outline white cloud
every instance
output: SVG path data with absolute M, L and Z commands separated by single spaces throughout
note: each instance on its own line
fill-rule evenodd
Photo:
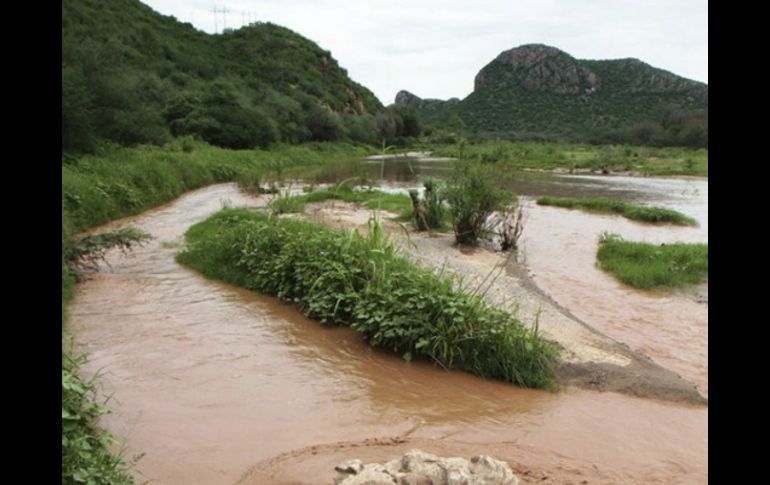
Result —
M 527 43 L 543 43 L 559 48 L 580 59 L 606 59 L 635 57 L 652 65 L 698 81 L 708 82 L 708 0 L 476 0 L 472 2 L 453 0 L 371 0 L 356 2 L 336 0 L 142 0 L 161 14 L 173 15 L 183 22 L 191 22 L 199 29 L 213 33 L 215 28 L 213 8 L 227 7 L 230 13 L 217 15 L 217 26 L 221 32 L 225 19 L 229 28 L 239 28 L 247 19 L 272 22 L 289 28 L 328 49 L 354 80 L 371 89 L 384 104 L 390 104 L 400 89 L 406 89 L 422 97 L 439 98 L 464 97 L 471 93 L 475 74 L 502 51 Z

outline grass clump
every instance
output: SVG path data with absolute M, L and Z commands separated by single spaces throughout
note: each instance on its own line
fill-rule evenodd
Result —
M 378 222 L 371 220 L 368 233 L 335 231 L 313 223 L 230 209 L 224 210 L 190 228 L 186 234 L 188 249 L 178 255 L 178 261 L 205 274 L 294 304 L 306 315 L 327 324 L 346 325 L 360 332 L 371 345 L 387 348 L 399 353 L 409 360 L 415 357 L 429 358 L 445 368 L 462 369 L 483 377 L 499 379 L 524 386 L 546 388 L 555 386 L 554 366 L 558 356 L 557 347 L 539 337 L 537 326 L 530 328 L 509 314 L 486 304 L 480 295 L 462 291 L 456 279 L 419 268 L 398 254 L 397 248 L 388 239 Z
M 556 207 L 585 209 L 594 212 L 619 214 L 629 219 L 652 223 L 668 223 L 678 225 L 698 226 L 697 221 L 677 211 L 664 208 L 639 206 L 616 200 L 601 198 L 577 198 L 544 196 L 537 199 L 538 205 L 558 206 Z
M 602 234 L 597 255 L 598 264 L 602 269 L 611 273 L 624 283 L 640 289 L 647 289 L 677 287 L 699 283 L 708 276 L 708 244 L 664 244 L 658 245 L 639 242 L 628 242 L 613 234 Z
M 305 207 L 305 203 L 302 197 L 293 196 L 288 192 L 283 192 L 278 194 L 267 204 L 273 214 L 280 215 L 280 214 L 299 213 L 304 212 Z
M 71 358 L 67 353 L 62 353 L 62 485 L 79 484 L 117 485 L 132 484 L 133 480 L 127 472 L 127 466 L 121 457 L 110 452 L 109 446 L 115 441 L 109 433 L 99 430 L 97 423 L 100 416 L 109 412 L 106 408 L 96 403 L 96 392 L 94 379 L 85 380 L 78 376 L 80 365 L 84 362 L 84 357 Z

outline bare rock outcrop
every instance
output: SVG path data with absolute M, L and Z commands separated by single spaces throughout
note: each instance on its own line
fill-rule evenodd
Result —
M 334 485 L 519 485 L 519 480 L 513 473 L 508 464 L 485 455 L 479 455 L 468 460 L 456 457 L 444 458 L 415 449 L 409 451 L 400 458 L 392 460 L 384 464 L 372 464 L 362 465 L 360 460 L 350 460 L 336 467 L 338 474 Z
M 495 84 L 500 83 L 502 79 L 508 79 L 529 90 L 538 91 L 545 91 L 564 94 L 592 92 L 600 86 L 596 75 L 567 53 L 553 47 L 539 44 L 529 44 L 502 52 L 494 61 L 480 71 L 477 75 L 474 82 L 474 91 L 488 84 Z

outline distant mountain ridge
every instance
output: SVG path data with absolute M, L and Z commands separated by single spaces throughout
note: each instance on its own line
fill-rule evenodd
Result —
M 637 59 L 597 60 L 579 60 L 554 47 L 541 44 L 527 44 L 502 52 L 477 73 L 474 80 L 474 91 L 463 100 L 425 100 L 405 91 L 398 92 L 395 105 L 412 107 L 430 125 L 445 127 L 450 120 L 460 120 L 468 133 L 511 134 L 582 139 L 601 133 L 627 128 L 641 122 L 653 120 L 659 121 L 667 116 L 708 116 L 708 86 L 649 65 Z

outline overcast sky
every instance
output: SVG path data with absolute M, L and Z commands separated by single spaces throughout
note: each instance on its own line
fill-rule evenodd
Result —
M 224 28 L 237 28 L 251 21 L 267 21 L 287 27 L 327 49 L 353 79 L 372 90 L 384 105 L 391 104 L 398 90 L 405 89 L 423 98 L 463 98 L 472 92 L 475 74 L 502 51 L 524 44 L 541 43 L 556 47 L 579 59 L 610 59 L 634 57 L 654 66 L 697 81 L 708 83 L 708 0 L 296 0 L 141 0 L 156 11 L 190 23 L 200 30 L 211 33 Z M 214 7 L 230 11 L 225 14 L 214 14 Z

